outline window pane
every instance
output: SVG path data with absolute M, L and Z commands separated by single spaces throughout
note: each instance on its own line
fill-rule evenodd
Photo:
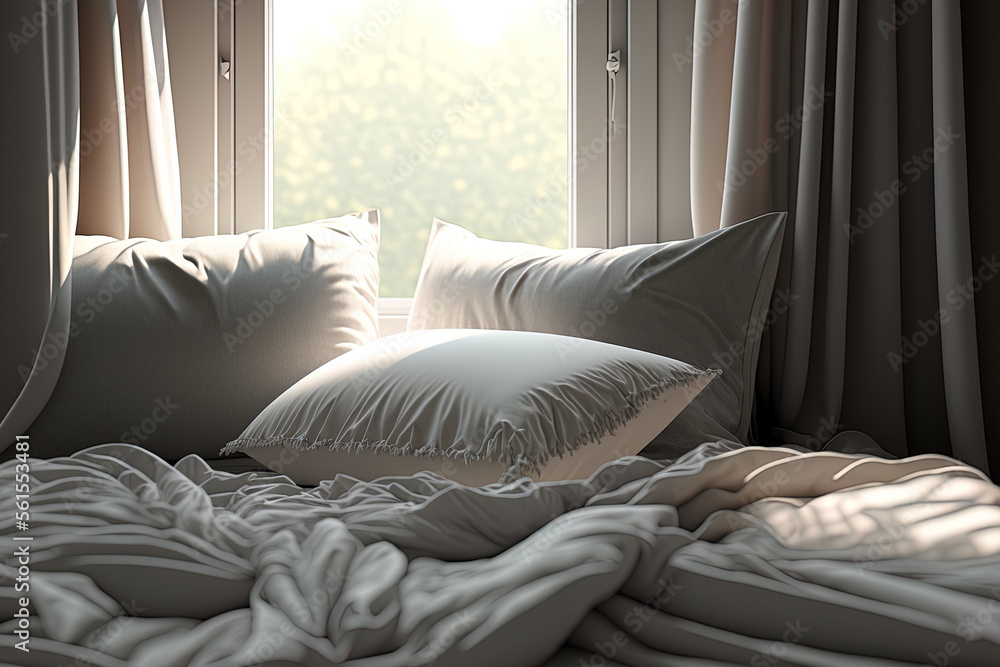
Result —
M 412 296 L 433 216 L 465 226 L 486 237 L 567 247 L 567 0 L 283 0 L 274 3 L 274 225 L 283 226 L 371 207 L 381 208 L 383 222 L 381 252 L 382 296 Z

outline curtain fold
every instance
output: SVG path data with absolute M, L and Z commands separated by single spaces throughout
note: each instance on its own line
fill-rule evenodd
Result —
M 162 0 L 118 0 L 117 5 L 122 48 L 122 66 L 126 95 L 125 109 L 129 151 L 129 236 L 154 238 L 161 240 L 180 238 L 182 225 L 179 169 Z
M 0 279 L 7 288 L 0 292 L 4 319 L 0 373 L 0 448 L 5 448 L 30 425 L 50 397 L 63 362 L 68 339 L 71 299 L 71 267 L 78 201 L 79 84 L 76 63 L 77 41 L 77 18 L 74 6 L 57 6 L 48 13 L 38 0 L 14 0 L 0 4 L 0 15 L 9 46 L 0 57 L 2 80 L 17 88 L 19 94 L 10 95 L 1 113 L 5 130 L 4 197 L 5 210 L 0 228 Z
M 118 238 L 141 237 L 167 240 L 181 237 L 180 181 L 163 16 L 162 0 L 91 0 L 80 4 L 81 123 L 84 130 L 81 145 L 81 209 L 79 233 L 108 235 Z
M 732 90 L 736 23 L 719 21 L 719 33 L 715 38 L 710 49 L 703 49 L 692 63 L 692 76 L 695 81 L 713 81 L 715 85 L 692 85 L 692 110 L 698 109 L 701 113 L 691 115 L 691 199 L 692 217 L 695 236 L 718 229 L 721 217 L 722 199 L 716 189 L 718 184 L 724 183 Z M 695 6 L 695 26 L 707 25 L 733 4 L 730 0 L 700 0 Z
M 6 0 L 0 4 L 0 25 L 8 43 L 0 54 L 0 70 L 9 94 L 0 112 L 4 130 L 4 214 L 0 220 L 0 281 L 12 288 L 2 291 L 0 306 L 5 317 L 0 365 L 0 451 L 28 428 L 45 405 L 58 379 L 66 349 L 80 330 L 71 327 L 72 297 L 71 268 L 75 234 L 104 234 L 124 238 L 139 235 L 165 240 L 181 237 L 179 175 L 161 0 L 100 0 L 56 2 L 45 0 Z
M 897 5 L 890 0 L 742 0 L 738 3 L 697 0 L 696 16 L 709 22 L 725 9 L 737 11 L 737 22 L 694 56 L 692 94 L 692 212 L 696 235 L 777 209 L 790 211 L 776 293 L 792 294 L 791 308 L 776 308 L 763 342 L 758 394 L 775 439 L 802 444 L 826 443 L 839 431 L 857 428 L 897 456 L 932 451 L 950 454 L 984 470 L 988 468 L 976 310 L 977 272 L 983 270 L 972 252 L 966 151 L 961 4 L 945 0 Z M 723 99 L 729 111 L 718 110 Z
M 957 286 L 968 284 L 976 292 L 971 247 L 962 54 L 960 7 L 958 3 L 936 0 L 932 3 L 933 113 L 935 127 L 944 129 L 945 136 L 935 136 L 935 143 L 944 138 L 943 147 L 954 136 L 959 139 L 946 150 L 938 150 L 933 172 L 937 245 L 939 302 L 948 306 L 951 321 L 941 329 L 942 353 L 945 372 L 945 394 L 951 439 L 956 456 L 983 469 L 988 469 L 983 413 L 974 297 L 954 296 Z
M 825 304 L 822 320 L 824 324 L 821 358 L 818 364 L 825 372 L 820 392 L 824 403 L 819 412 L 830 416 L 831 423 L 836 424 L 842 409 L 845 372 L 846 326 L 848 308 L 849 268 L 849 235 L 844 233 L 845 225 L 850 226 L 851 212 L 851 167 L 854 157 L 854 142 L 834 140 L 841 137 L 853 137 L 854 121 L 857 33 L 857 0 L 844 0 L 840 5 L 833 39 L 828 43 L 835 51 L 832 96 L 824 100 L 824 110 L 828 100 L 833 117 L 829 137 L 822 150 L 830 154 L 829 220 L 824 237 L 829 253 L 823 277 Z M 828 8 L 827 2 L 814 8 L 816 19 L 825 25 Z M 783 423 L 791 423 L 800 406 L 782 413 Z M 805 320 L 809 313 L 799 313 Z M 826 59 L 825 48 L 820 56 Z
M 122 58 L 116 6 L 114 0 L 90 0 L 82 4 L 79 15 L 81 43 L 79 62 L 81 77 L 87 84 L 81 91 L 81 122 L 83 129 L 80 148 L 81 161 L 85 167 L 82 171 L 79 230 L 80 234 L 98 234 L 124 238 L 129 237 L 129 166 L 126 121 L 125 86 L 121 63 Z
M 1000 25 L 1000 4 L 993 0 L 962 0 L 961 6 L 964 96 L 967 158 L 970 216 L 974 261 L 987 272 L 1000 270 L 996 265 L 1000 238 L 1000 227 L 997 223 L 996 196 L 997 155 L 1000 155 L 1000 126 L 996 121 L 996 110 L 1000 104 L 1000 90 L 995 83 L 998 61 L 995 26 Z M 990 342 L 1000 340 L 1000 287 L 992 280 L 975 295 L 977 333 L 979 348 L 981 393 L 985 407 L 1000 405 L 1000 373 L 988 371 L 1000 368 L 1000 347 Z M 996 451 L 1000 439 L 1000 411 L 988 408 L 984 414 L 991 471 L 994 479 L 1000 479 L 1000 454 Z

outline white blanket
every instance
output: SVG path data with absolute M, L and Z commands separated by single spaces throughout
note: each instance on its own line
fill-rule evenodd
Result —
M 575 667 L 629 665 L 879 665 L 1000 666 L 1000 490 L 979 472 L 941 456 L 924 456 L 895 461 L 827 453 L 801 454 L 787 449 L 704 446 L 670 467 L 636 457 L 609 464 L 587 481 L 537 484 L 524 480 L 502 487 L 468 488 L 427 473 L 366 483 L 344 477 L 304 490 L 280 475 L 217 473 L 195 456 L 171 466 L 140 448 L 120 444 L 94 447 L 67 458 L 32 462 L 30 530 L 14 530 L 14 461 L 0 466 L 0 553 L 0 663 L 17 665 L 134 666 L 350 665 L 358 667 L 540 665 Z M 17 592 L 16 534 L 30 537 L 30 593 Z M 30 654 L 15 648 L 19 597 L 30 597 Z

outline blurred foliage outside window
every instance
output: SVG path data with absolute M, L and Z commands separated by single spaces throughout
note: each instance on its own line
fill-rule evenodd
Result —
M 381 297 L 409 297 L 413 294 L 432 220 L 434 216 L 466 227 L 483 237 L 565 248 L 568 240 L 567 81 L 567 0 L 281 0 L 274 5 L 274 226 L 280 227 L 373 207 L 381 208 Z

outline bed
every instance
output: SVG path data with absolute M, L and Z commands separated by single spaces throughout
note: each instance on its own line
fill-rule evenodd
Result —
M 937 665 L 1000 665 L 1000 489 L 976 468 L 937 454 L 898 459 L 824 446 L 753 446 L 754 371 L 780 245 L 782 214 L 677 245 L 569 256 L 512 244 L 499 249 L 454 226 L 435 222 L 407 339 L 375 342 L 377 213 L 274 236 L 213 242 L 142 248 L 135 241 L 90 243 L 77 259 L 74 291 L 99 293 L 117 275 L 122 286 L 102 314 L 80 321 L 50 404 L 0 467 L 1 516 L 0 663 L 12 665 L 176 666 L 484 666 Z M 529 417 L 551 408 L 538 433 L 518 441 L 505 430 L 477 432 L 481 449 L 447 415 L 471 413 L 466 385 L 435 393 L 417 412 L 440 411 L 430 430 L 448 432 L 449 445 L 396 448 L 390 436 L 412 393 L 391 370 L 416 358 L 398 351 L 448 331 L 447 341 L 527 340 L 567 346 L 573 378 L 556 377 L 559 397 L 528 405 Z M 609 419 L 563 391 L 577 381 L 596 381 L 596 352 L 617 354 L 610 384 L 588 396 L 616 393 L 622 418 Z M 607 455 L 607 441 L 646 414 L 655 418 L 646 434 Z M 121 373 L 94 392 L 92 369 L 137 363 L 142 358 L 146 375 Z M 705 254 L 738 253 L 717 263 L 753 280 L 705 275 Z M 379 475 L 379 463 L 404 456 L 418 457 L 419 470 Z M 365 469 L 329 462 L 341 441 L 348 454 L 371 454 Z M 587 464 L 545 478 L 546 462 L 585 457 Z M 675 388 L 684 401 L 675 411 L 647 407 Z M 350 394 L 349 418 L 331 419 L 327 404 Z M 601 417 L 581 433 L 564 433 L 592 412 Z M 642 298 L 648 293 L 671 305 L 669 316 Z M 470 484 L 457 461 L 488 477 Z M 634 389 L 676 370 L 680 380 Z M 348 376 L 345 385 L 330 384 L 331 369 Z M 411 440 L 427 419 L 402 428 Z M 315 318 L 316 302 L 339 305 Z M 613 292 L 584 301 L 600 284 Z M 299 309 L 320 322 L 303 327 Z M 532 378 L 532 396 L 548 388 Z M 304 466 L 282 465 L 286 453 Z M 371 398 L 380 409 L 356 407 Z M 701 307 L 677 307 L 692 297 Z
M 844 454 L 704 445 L 670 466 L 635 456 L 607 464 L 585 481 L 535 483 L 528 479 L 477 489 L 428 473 L 364 482 L 342 475 L 311 489 L 271 472 L 222 473 L 192 455 L 171 466 L 142 448 L 126 444 L 96 446 L 68 457 L 33 462 L 30 575 L 32 605 L 30 654 L 16 650 L 16 567 L 4 564 L 2 662 L 16 665 L 574 665 L 1000 665 L 1000 490 L 973 468 L 933 455 L 893 461 Z M 3 504 L 10 507 L 14 462 L 1 468 Z M 4 563 L 12 563 L 21 543 L 3 541 Z M 16 533 L 10 515 L 2 518 L 3 533 Z

